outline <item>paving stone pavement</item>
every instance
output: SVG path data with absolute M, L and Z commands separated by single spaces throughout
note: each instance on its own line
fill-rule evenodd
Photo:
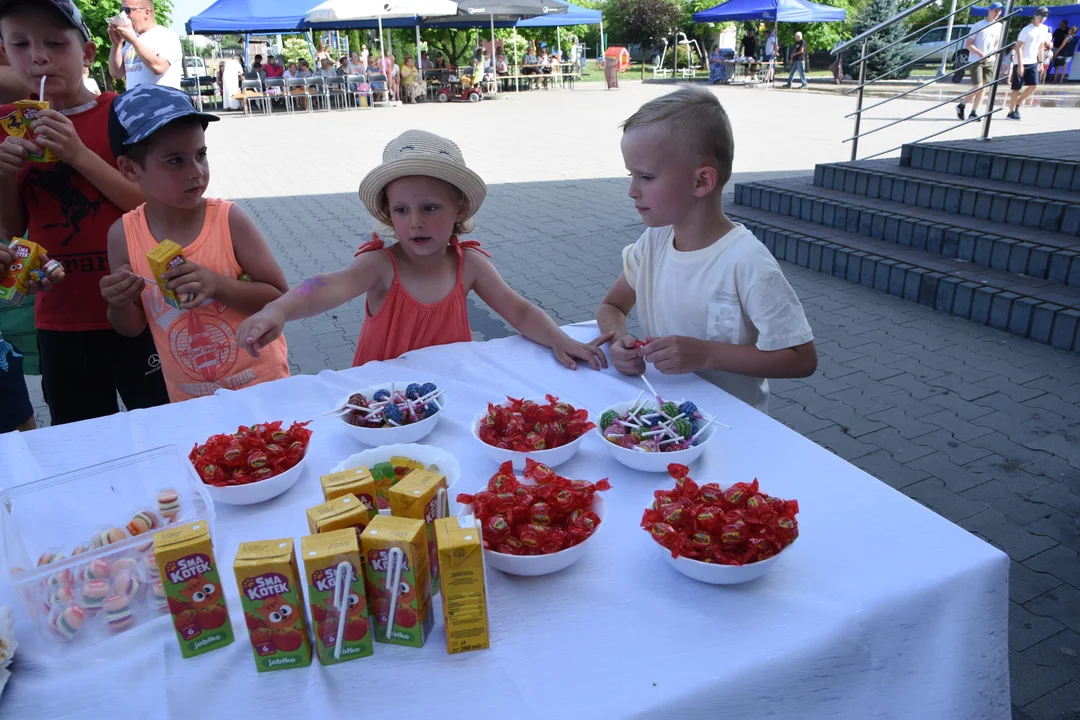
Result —
M 1080 358 L 786 263 L 780 263 L 804 305 L 816 337 L 821 364 L 813 378 L 772 382 L 771 416 L 1008 553 L 1013 560 L 1010 581 L 1010 651 L 1015 718 L 1031 720 L 1080 716 Z M 378 158 L 383 144 L 398 131 L 415 126 L 442 132 L 460 141 L 466 157 L 491 185 L 475 232 L 508 282 L 562 323 L 588 320 L 620 268 L 620 249 L 640 236 L 640 222 L 625 194 L 627 184 L 618 154 L 617 123 L 640 103 L 665 91 L 663 87 L 626 84 L 621 94 L 588 91 L 536 94 L 474 108 L 465 106 L 402 108 L 368 113 L 237 119 L 216 124 L 209 137 L 215 178 L 211 193 L 237 199 L 263 229 L 290 283 L 346 263 L 372 226 L 354 192 L 361 176 Z M 811 172 L 814 162 L 845 159 L 839 141 L 849 128 L 836 122 L 851 104 L 839 97 L 742 92 L 727 88 L 718 91 L 732 115 L 738 146 L 735 181 Z M 294 373 L 349 367 L 362 320 L 362 299 L 328 313 L 288 325 L 287 334 Z M 561 118 L 574 128 L 573 136 L 542 146 L 520 140 L 497 152 L 485 128 L 506 131 L 539 116 Z M 775 138 L 787 138 L 792 102 L 807 119 L 802 137 L 775 152 L 745 141 L 765 117 Z M 474 296 L 468 306 L 476 339 L 500 337 L 512 331 Z M 1041 110 L 1025 113 L 1036 118 L 1029 131 L 1052 129 L 1058 122 L 1076 122 L 1077 109 Z

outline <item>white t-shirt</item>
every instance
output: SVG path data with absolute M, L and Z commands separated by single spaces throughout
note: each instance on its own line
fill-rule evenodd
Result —
M 154 84 L 181 89 L 183 54 L 180 37 L 166 26 L 157 25 L 138 36 L 141 42 L 149 51 L 169 61 L 170 65 L 164 74 L 158 75 L 145 65 L 141 57 L 129 43 L 125 48 L 123 54 L 126 70 L 127 88 L 131 89 L 143 84 Z
M 793 347 L 812 341 L 813 335 L 800 302 L 774 258 L 760 241 L 745 227 L 737 224 L 734 229 L 708 247 L 690 253 L 675 250 L 673 228 L 649 228 L 636 243 L 623 250 L 624 274 L 636 294 L 636 305 L 639 321 L 646 336 L 681 335 L 712 341 L 755 346 L 764 352 Z M 765 379 L 715 371 L 702 371 L 702 377 L 763 412 L 767 412 L 768 384 Z
M 989 21 L 984 19 L 979 21 L 974 24 L 969 35 L 972 39 L 974 47 L 981 53 L 980 59 L 989 55 L 999 50 L 1002 27 L 1002 23 L 995 23 L 992 28 Z
M 777 47 L 777 39 L 775 35 L 771 35 L 766 39 L 765 50 L 765 55 L 775 56 Z
M 91 92 L 96 95 L 100 95 L 100 89 L 95 79 L 88 76 L 83 78 L 83 83 L 85 88 Z
M 1022 29 L 1017 38 L 1017 42 L 1024 42 L 1021 51 L 1021 61 L 1025 66 L 1037 64 L 1041 55 L 1041 49 L 1044 43 L 1051 41 L 1052 35 L 1045 22 L 1038 26 L 1029 23 Z

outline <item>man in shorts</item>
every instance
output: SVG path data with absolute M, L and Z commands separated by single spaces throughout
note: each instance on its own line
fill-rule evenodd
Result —
M 1012 69 L 1008 119 L 1020 120 L 1019 107 L 1034 91 L 1039 83 L 1039 76 L 1047 47 L 1051 42 L 1051 33 L 1044 23 L 1050 12 L 1046 6 L 1037 8 L 1030 24 L 1024 27 L 1017 38 L 1014 52 L 1015 58 Z
M 969 62 L 975 63 L 972 67 L 973 85 L 979 89 L 975 92 L 971 110 L 968 119 L 977 119 L 984 92 L 983 85 L 995 79 L 996 53 L 1000 46 L 1002 27 L 997 21 L 1002 14 L 1003 6 L 1002 2 L 994 2 L 989 5 L 986 19 L 978 21 L 972 28 L 967 38 L 965 46 L 969 53 Z M 965 119 L 965 104 L 962 97 L 956 108 L 958 119 L 962 121 Z

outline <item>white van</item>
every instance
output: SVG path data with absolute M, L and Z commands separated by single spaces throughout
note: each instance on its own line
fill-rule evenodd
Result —
M 947 53 L 950 62 L 955 66 L 966 64 L 968 52 L 963 48 L 965 41 L 973 26 L 969 25 L 953 25 L 950 42 L 946 42 L 946 33 L 948 28 L 944 26 L 934 28 L 918 38 L 913 46 L 913 58 L 923 58 L 918 62 L 929 64 L 940 64 L 943 56 Z
M 208 74 L 202 57 L 186 56 L 183 60 L 184 77 L 201 77 Z

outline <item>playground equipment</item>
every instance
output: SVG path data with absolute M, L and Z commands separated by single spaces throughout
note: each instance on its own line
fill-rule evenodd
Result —
M 697 40 L 690 40 L 684 32 L 677 32 L 674 36 L 676 47 L 684 49 L 687 59 L 688 65 L 680 69 L 678 63 L 678 51 L 674 50 L 674 62 L 673 69 L 666 69 L 666 54 L 670 45 L 666 37 L 662 39 L 663 49 L 661 54 L 653 66 L 653 78 L 665 78 L 672 75 L 678 75 L 684 78 L 690 78 L 694 76 L 695 71 L 703 68 L 703 54 Z

